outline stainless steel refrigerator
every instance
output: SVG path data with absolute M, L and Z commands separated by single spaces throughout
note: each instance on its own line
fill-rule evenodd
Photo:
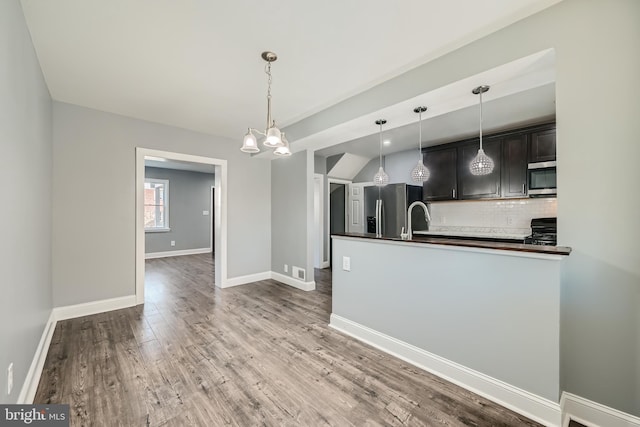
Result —
M 367 233 L 376 233 L 376 225 L 379 220 L 382 227 L 381 233 L 383 237 L 399 237 L 403 227 L 407 233 L 407 210 L 409 205 L 415 201 L 422 201 L 422 187 L 404 184 L 389 184 L 383 187 L 370 186 L 364 188 L 364 208 L 367 227 Z M 428 226 L 422 209 L 415 207 L 412 213 L 412 228 L 415 230 L 427 230 Z M 381 213 L 377 213 L 378 200 L 381 200 Z

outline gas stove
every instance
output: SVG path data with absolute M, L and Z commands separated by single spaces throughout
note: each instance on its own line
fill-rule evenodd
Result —
M 554 218 L 535 218 L 531 220 L 531 225 L 532 235 L 525 237 L 525 243 L 530 244 L 538 245 L 557 246 L 557 218 L 553 217 Z

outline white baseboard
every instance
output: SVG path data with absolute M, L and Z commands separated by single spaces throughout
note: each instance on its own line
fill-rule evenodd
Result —
M 329 326 L 335 329 L 447 380 L 547 426 L 560 426 L 561 420 L 561 412 L 559 404 L 531 393 L 449 360 L 407 343 L 399 340 L 337 315 L 331 314 Z
M 198 248 L 196 249 L 176 250 L 172 251 L 168 251 L 149 253 L 145 253 L 145 259 L 151 259 L 169 257 L 188 255 L 201 254 L 206 253 L 210 253 L 212 252 L 211 248 Z
M 18 404 L 32 404 L 35 397 L 46 358 L 56 324 L 56 320 L 52 310 L 45 326 L 40 340 L 35 352 L 17 401 Z
M 225 288 L 247 284 L 259 281 L 271 279 L 271 271 L 267 271 L 265 272 L 257 273 L 243 276 L 239 276 L 227 279 L 220 288 Z
M 330 267 L 330 262 L 328 261 L 323 261 L 322 264 L 322 269 Z
M 315 290 L 315 281 L 307 281 L 309 282 L 302 281 L 293 277 L 284 275 L 280 273 L 274 272 L 272 270 L 271 275 L 272 279 L 304 291 L 310 291 Z
M 110 311 L 131 307 L 136 305 L 136 295 L 130 295 L 128 296 L 108 299 L 73 305 L 58 307 L 54 308 L 52 313 L 56 321 L 74 318 Z
M 640 426 L 640 418 L 615 409 L 587 399 L 567 392 L 563 392 L 561 400 L 561 404 L 563 416 L 562 425 L 566 427 L 571 419 L 588 427 L 636 427 Z

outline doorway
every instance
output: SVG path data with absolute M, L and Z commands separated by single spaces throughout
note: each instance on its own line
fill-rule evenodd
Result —
M 211 235 L 211 248 L 215 255 L 214 259 L 215 271 L 214 283 L 216 287 L 225 287 L 227 280 L 227 176 L 227 160 L 156 150 L 136 147 L 136 196 L 135 200 L 136 218 L 135 230 L 136 234 L 135 264 L 136 268 L 135 282 L 136 304 L 144 304 L 145 256 L 144 200 L 145 159 L 164 159 L 184 162 L 205 164 L 214 166 L 214 187 L 218 190 L 212 193 L 213 198 L 211 212 L 213 228 Z
M 348 231 L 348 211 L 347 207 L 350 181 L 335 179 L 329 179 L 329 195 L 328 199 L 329 221 L 329 229 L 326 237 L 329 242 L 329 266 L 331 266 L 332 250 L 332 241 L 330 237 L 333 234 L 340 234 Z

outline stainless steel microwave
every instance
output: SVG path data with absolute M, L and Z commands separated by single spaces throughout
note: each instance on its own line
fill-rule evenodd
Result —
M 556 177 L 556 161 L 547 161 L 549 162 L 528 163 L 528 194 L 533 197 L 545 197 L 554 196 L 557 194 Z

